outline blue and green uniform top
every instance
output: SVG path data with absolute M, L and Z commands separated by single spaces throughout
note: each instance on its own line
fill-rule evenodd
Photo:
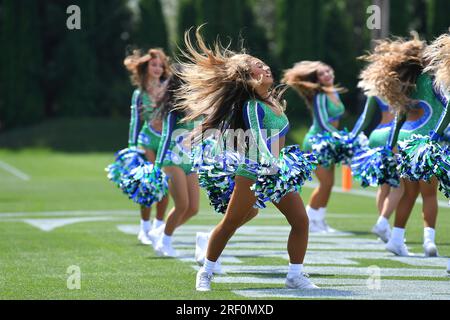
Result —
M 156 109 L 148 93 L 137 89 L 133 92 L 131 106 L 131 113 L 128 143 L 129 147 L 134 147 L 139 146 L 156 152 L 159 146 L 160 132 L 156 131 L 150 124 L 153 119 Z
M 333 132 L 339 131 L 331 123 L 337 121 L 342 117 L 345 112 L 345 107 L 340 99 L 339 94 L 335 91 L 335 95 L 339 102 L 337 104 L 332 101 L 325 93 L 319 93 L 315 95 L 313 103 L 313 123 L 305 137 L 303 143 L 303 150 L 308 151 L 312 150 L 311 142 L 309 141 L 311 137 L 319 133 L 322 133 L 326 131 Z
M 285 137 L 289 130 L 289 122 L 287 117 L 284 113 L 278 114 L 270 107 L 262 101 L 256 100 L 248 100 L 243 109 L 243 117 L 246 129 L 250 131 L 250 138 L 246 154 L 246 164 L 241 164 L 236 172 L 236 175 L 243 176 L 253 180 L 256 180 L 256 175 L 248 168 L 248 164 L 273 159 L 272 146 L 276 144 L 280 138 Z
M 188 148 L 184 143 L 187 136 L 194 128 L 194 122 L 181 122 L 183 117 L 181 113 L 176 111 L 172 111 L 164 118 L 163 122 L 161 139 L 157 151 L 156 164 L 162 167 L 175 166 L 179 167 L 188 175 L 192 173 L 192 167 L 191 150 L 187 149 Z
M 356 137 L 363 131 L 369 127 L 369 126 L 375 118 L 381 119 L 383 113 L 388 112 L 390 108 L 383 100 L 378 97 L 368 97 L 365 106 L 364 110 L 352 131 L 352 135 Z M 374 148 L 379 147 L 387 145 L 388 147 L 392 144 L 392 140 L 389 139 L 392 138 L 391 132 L 393 128 L 394 120 L 384 123 L 379 123 L 375 129 L 370 133 L 369 138 L 369 147 Z
M 424 113 L 418 120 L 412 121 L 405 121 L 401 128 L 398 138 L 400 142 L 409 139 L 414 134 L 419 134 L 425 136 L 429 135 L 433 130 L 434 134 L 433 139 L 438 139 L 438 135 L 443 136 L 444 132 L 448 125 L 450 116 L 448 110 L 448 100 L 438 92 L 434 87 L 433 80 L 429 74 L 423 73 L 418 78 L 416 82 L 416 88 L 410 98 L 419 102 L 413 108 L 423 109 Z

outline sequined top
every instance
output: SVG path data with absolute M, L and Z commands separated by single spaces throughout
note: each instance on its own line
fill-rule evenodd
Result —
M 129 147 L 138 145 L 137 144 L 139 133 L 144 122 L 144 125 L 148 125 L 154 117 L 155 111 L 154 105 L 150 97 L 147 92 L 143 92 L 137 88 L 133 93 L 132 97 L 131 106 L 131 113 L 129 131 L 129 138 L 128 143 Z
M 406 121 L 402 126 L 399 138 L 401 140 L 407 139 L 413 134 L 429 135 L 432 130 L 443 133 L 447 125 L 443 128 L 441 128 L 446 120 L 445 121 L 446 111 L 446 103 L 445 98 L 434 89 L 433 80 L 429 74 L 423 73 L 418 78 L 416 82 L 416 88 L 410 98 L 419 101 L 413 108 L 418 109 L 423 109 L 424 113 L 419 119 L 412 121 Z
M 261 101 L 257 100 L 251 100 L 246 102 L 243 112 L 244 121 L 247 129 L 250 129 L 252 141 L 250 142 L 257 148 L 252 148 L 252 145 L 249 146 L 249 158 L 258 162 L 261 156 L 267 159 L 273 156 L 271 150 L 274 143 L 282 137 L 283 137 L 289 132 L 289 122 L 287 116 L 283 113 L 278 115 L 271 108 Z
M 331 123 L 340 119 L 345 111 L 345 107 L 339 97 L 339 93 L 335 93 L 340 103 L 336 104 L 324 93 L 319 93 L 314 97 L 313 110 L 313 124 L 310 129 L 309 132 L 314 134 L 325 131 L 332 131 L 330 132 L 338 131 Z

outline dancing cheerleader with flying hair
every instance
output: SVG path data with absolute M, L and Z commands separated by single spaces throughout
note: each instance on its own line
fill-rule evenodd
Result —
M 216 262 L 228 242 L 239 226 L 252 218 L 256 213 L 256 208 L 263 208 L 266 202 L 272 202 L 286 217 L 291 227 L 287 246 L 290 260 L 286 284 L 287 288 L 307 289 L 315 287 L 303 271 L 303 263 L 308 241 L 308 220 L 303 203 L 298 192 L 305 179 L 309 177 L 313 168 L 307 157 L 295 145 L 279 150 L 283 146 L 288 127 L 288 120 L 284 112 L 284 107 L 272 90 L 273 78 L 269 67 L 262 61 L 248 54 L 233 52 L 217 43 L 212 51 L 206 46 L 198 29 L 196 30 L 197 48 L 192 43 L 187 31 L 185 35 L 186 51 L 184 55 L 187 59 L 180 74 L 185 83 L 178 93 L 179 98 L 178 109 L 187 110 L 189 115 L 184 120 L 190 121 L 202 115 L 205 117 L 201 127 L 196 128 L 193 133 L 196 141 L 207 137 L 214 132 L 226 136 L 233 136 L 234 130 L 245 132 L 242 136 L 234 136 L 231 140 L 237 139 L 238 148 L 226 149 L 221 159 L 215 158 L 211 162 L 204 158 L 204 163 L 197 166 L 201 175 L 200 182 L 206 190 L 215 209 L 224 212 L 223 219 L 214 229 L 209 239 L 204 265 L 197 274 L 196 287 L 197 291 L 209 291 L 213 272 Z M 226 206 L 215 198 L 217 190 L 224 190 L 218 197 L 225 198 Z M 230 157 L 235 151 L 244 157 L 234 162 Z M 221 165 L 223 173 L 222 177 L 207 173 L 218 173 Z M 231 192 L 221 189 L 225 184 Z M 217 143 L 221 138 L 213 140 Z M 204 153 L 205 158 L 210 157 Z
M 444 97 L 434 88 L 431 70 L 424 67 L 432 60 L 423 56 L 427 45 L 416 36 L 410 40 L 399 39 L 382 41 L 377 45 L 383 48 L 371 54 L 366 57 L 372 63 L 366 68 L 367 73 L 361 83 L 367 94 L 371 95 L 382 96 L 406 123 L 397 126 L 400 157 L 399 171 L 404 183 L 404 193 L 396 209 L 395 222 L 391 237 L 386 246 L 387 250 L 401 256 L 408 256 L 409 252 L 404 242 L 405 227 L 419 193 L 422 195 L 423 203 L 424 235 L 423 247 L 426 256 L 438 256 L 437 249 L 435 242 L 435 228 L 438 210 L 437 195 L 437 187 L 440 182 L 440 188 L 448 196 L 449 185 L 448 178 L 448 149 L 443 149 L 439 144 L 439 140 L 448 124 L 447 104 Z
M 378 219 L 371 231 L 386 243 L 389 239 L 391 230 L 388 220 L 396 208 L 403 192 L 403 186 L 400 182 L 400 178 L 397 169 L 398 162 L 393 152 L 398 134 L 395 129 L 398 118 L 391 112 L 389 106 L 381 99 L 377 97 L 368 97 L 364 110 L 351 133 L 354 138 L 376 121 L 377 127 L 369 134 L 369 147 L 357 154 L 352 160 L 352 173 L 358 181 L 360 179 L 363 187 L 371 186 L 378 187 L 376 199 L 376 203 L 379 215 Z
M 136 50 L 124 60 L 124 64 L 131 75 L 131 82 L 136 88 L 133 93 L 131 104 L 131 114 L 129 131 L 128 148 L 119 152 L 116 162 L 112 165 L 108 167 L 109 171 L 109 176 L 115 176 L 116 183 L 124 189 L 122 181 L 133 168 L 124 166 L 125 158 L 139 160 L 135 155 L 137 153 L 144 153 L 145 159 L 138 161 L 134 161 L 134 167 L 142 165 L 145 160 L 154 163 L 161 136 L 162 122 L 154 118 L 157 108 L 157 101 L 161 98 L 164 93 L 167 79 L 170 75 L 168 59 L 164 52 L 159 49 L 151 49 L 144 55 L 140 50 Z M 164 216 L 168 203 L 168 198 L 164 197 L 156 206 L 156 216 L 152 225 L 150 220 L 151 208 L 148 204 L 141 203 L 141 221 L 138 239 L 142 244 L 150 245 L 151 241 L 148 235 L 152 228 L 157 228 L 164 224 Z M 128 194 L 134 201 L 139 203 L 139 197 L 137 193 Z
M 316 151 L 320 166 L 317 167 L 315 174 L 319 181 L 319 185 L 313 192 L 306 210 L 310 221 L 309 230 L 312 232 L 333 232 L 334 230 L 328 226 L 325 220 L 326 210 L 334 183 L 335 161 L 333 158 L 329 157 L 319 150 L 315 150 L 314 139 L 323 135 L 326 138 L 340 137 L 338 129 L 340 119 L 343 115 L 345 111 L 345 107 L 340 99 L 339 94 L 345 90 L 335 86 L 334 81 L 335 78 L 333 69 L 328 65 L 322 62 L 316 61 L 303 61 L 295 64 L 292 68 L 285 71 L 282 82 L 295 89 L 298 93 L 305 101 L 307 105 L 312 111 L 313 123 L 305 137 L 303 143 L 303 150 L 308 151 Z

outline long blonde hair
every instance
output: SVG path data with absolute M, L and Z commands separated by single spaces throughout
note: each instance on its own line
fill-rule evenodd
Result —
M 440 89 L 444 94 L 450 93 L 450 34 L 443 34 L 435 40 L 432 44 L 428 46 L 424 53 L 424 57 L 428 64 L 424 71 L 434 74 L 435 79 L 435 83 L 436 87 Z
M 168 79 L 171 75 L 169 63 L 169 59 L 168 58 L 162 49 L 156 49 L 149 49 L 147 53 L 145 54 L 139 49 L 133 51 L 133 53 L 124 59 L 124 65 L 130 74 L 131 83 L 135 86 L 143 90 L 145 89 L 148 81 L 148 64 L 151 59 L 159 58 L 163 64 L 163 73 L 161 77 L 163 81 L 164 80 Z
M 426 46 L 425 42 L 420 40 L 417 33 L 412 33 L 412 39 L 408 40 L 401 38 L 380 40 L 372 53 L 370 53 L 359 58 L 370 63 L 361 73 L 358 87 L 362 88 L 367 96 L 377 96 L 382 98 L 396 111 L 407 111 L 409 107 L 415 103 L 410 97 L 413 91 L 416 87 L 416 81 L 419 75 L 423 72 L 424 66 L 423 52 Z
M 302 61 L 295 64 L 292 68 L 285 70 L 281 82 L 286 84 L 296 90 L 299 95 L 306 101 L 308 106 L 311 107 L 313 101 L 316 94 L 321 93 L 345 92 L 345 89 L 338 86 L 334 87 L 326 87 L 319 82 L 318 71 L 322 68 L 327 67 L 332 69 L 330 66 L 320 61 Z
M 196 133 L 203 133 L 209 129 L 219 129 L 223 131 L 227 128 L 235 129 L 244 128 L 243 108 L 246 101 L 252 99 L 266 100 L 258 95 L 255 89 L 262 81 L 251 78 L 250 65 L 254 57 L 244 52 L 238 53 L 231 51 L 228 47 L 224 47 L 217 41 L 212 49 L 208 48 L 201 35 L 199 26 L 196 30 L 196 46 L 192 43 L 188 30 L 184 36 L 186 50 L 181 53 L 186 61 L 180 61 L 182 68 L 178 75 L 182 80 L 184 84 L 177 92 L 177 101 L 176 109 L 185 111 L 187 115 L 183 121 L 191 121 L 201 116 L 205 116 L 201 128 L 197 128 Z M 284 110 L 283 104 L 277 102 L 275 107 Z

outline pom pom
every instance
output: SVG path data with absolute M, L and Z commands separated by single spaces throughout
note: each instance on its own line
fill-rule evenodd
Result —
M 439 190 L 444 194 L 446 198 L 450 198 L 450 148 L 448 145 L 442 148 L 441 158 L 442 160 L 439 164 L 435 171 L 435 174 L 439 181 Z
M 385 147 L 380 147 L 376 148 L 361 151 L 353 158 L 351 166 L 354 177 L 361 182 L 362 187 L 373 186 L 378 186 L 384 184 L 388 184 L 393 187 L 398 187 L 400 177 L 397 170 L 398 162 L 394 153 L 389 149 Z
M 354 137 L 346 130 L 338 132 L 326 132 L 315 135 L 311 138 L 312 148 L 314 153 L 317 158 L 319 165 L 328 168 L 335 164 L 345 164 L 350 165 L 352 159 L 354 155 L 362 150 L 367 150 L 369 142 L 366 136 L 362 133 L 356 137 Z
M 154 166 L 151 162 L 147 162 L 142 165 L 133 169 L 123 180 L 119 187 L 126 193 L 130 199 L 139 204 L 148 207 L 150 207 L 153 203 L 161 201 L 168 191 L 168 178 L 159 166 Z
M 251 188 L 255 193 L 257 200 L 255 208 L 266 208 L 265 202 L 273 202 L 277 203 L 288 193 L 296 191 L 300 191 L 304 183 L 308 180 L 312 180 L 311 176 L 313 171 L 316 167 L 317 161 L 314 155 L 310 154 L 306 154 L 301 151 L 299 146 L 295 145 L 284 148 L 281 152 L 279 157 L 276 161 L 259 164 L 256 170 L 257 175 L 257 179 L 255 183 Z
M 222 152 L 215 155 L 213 153 L 215 146 L 215 142 L 210 140 L 205 140 L 202 145 L 196 147 L 193 152 L 193 169 L 197 172 L 199 180 L 199 185 L 204 188 L 210 201 L 210 204 L 217 213 L 225 213 L 233 191 L 235 183 L 234 181 L 235 173 L 240 163 L 243 163 L 243 159 L 238 153 L 232 152 Z
M 429 181 L 435 174 L 438 169 L 440 162 L 442 162 L 442 147 L 435 141 L 433 141 L 427 136 L 413 134 L 411 139 L 399 142 L 399 146 L 400 158 L 401 160 L 399 169 L 401 177 L 414 181 L 424 180 Z
M 107 174 L 108 179 L 112 181 L 118 188 L 122 182 L 124 177 L 132 170 L 137 167 L 145 163 L 144 151 L 136 148 L 127 148 L 122 150 L 121 150 L 115 154 L 116 158 L 115 161 L 106 168 Z

